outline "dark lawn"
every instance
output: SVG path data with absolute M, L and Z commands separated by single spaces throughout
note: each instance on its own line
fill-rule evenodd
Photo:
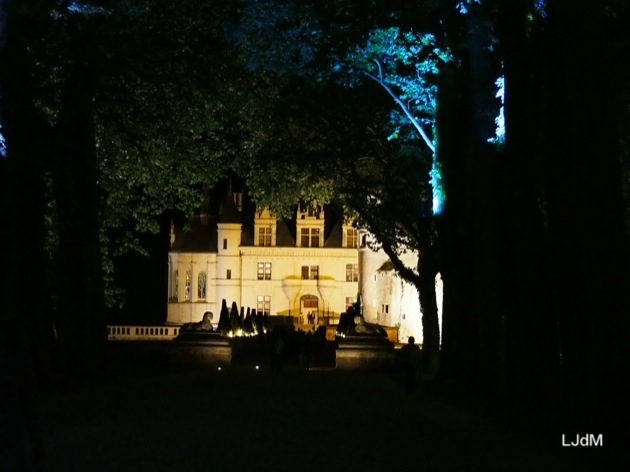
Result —
M 152 363 L 147 356 L 140 362 L 111 363 L 111 373 L 94 384 L 67 386 L 43 397 L 44 426 L 47 445 L 47 471 L 278 471 L 343 470 L 386 471 L 401 469 L 417 471 L 546 471 L 613 470 L 611 448 L 585 449 L 563 448 L 557 429 L 543 417 L 527 417 L 468 406 L 419 389 L 412 394 L 405 393 L 397 373 L 350 373 L 326 369 L 301 372 L 294 362 L 286 363 L 281 373 L 272 373 L 265 361 L 257 372 L 250 361 L 225 369 L 166 366 L 161 368 L 159 355 Z

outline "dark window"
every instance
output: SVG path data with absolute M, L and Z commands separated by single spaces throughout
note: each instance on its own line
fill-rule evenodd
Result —
M 300 245 L 303 247 L 319 247 L 320 235 L 320 228 L 302 228 L 300 234 Z
M 312 280 L 318 279 L 319 273 L 319 266 L 302 266 L 301 271 L 301 278 L 305 280 L 311 279 Z

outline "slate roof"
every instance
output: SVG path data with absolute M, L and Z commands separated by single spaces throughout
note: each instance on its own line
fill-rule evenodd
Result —
M 234 201 L 234 196 L 230 191 L 227 196 L 223 200 L 220 211 L 220 215 L 217 223 L 242 223 L 242 219 Z
M 201 215 L 194 215 L 190 220 L 187 228 L 177 231 L 175 241 L 170 251 L 175 252 L 216 253 L 218 250 L 218 243 L 217 224 L 216 217 L 209 217 L 203 221 Z
M 294 221 L 289 222 L 286 220 L 278 220 L 276 226 L 276 247 L 294 247 L 296 243 L 295 236 L 295 225 Z
M 386 261 L 385 261 L 377 271 L 378 272 L 384 271 L 382 272 L 390 271 L 394 270 L 394 266 L 393 262 L 389 259 Z
M 203 216 L 195 215 L 190 219 L 187 226 L 176 233 L 176 238 L 170 252 L 190 252 L 197 253 L 201 252 L 214 253 L 218 252 L 218 246 L 217 223 L 242 223 L 241 246 L 246 247 L 254 246 L 255 237 L 254 228 L 255 206 L 250 202 L 243 202 L 243 208 L 241 213 L 234 202 L 232 193 L 228 192 L 219 205 L 218 200 L 214 200 L 215 204 L 210 204 L 208 209 L 212 212 Z M 343 240 L 342 227 L 343 217 L 333 206 L 326 206 L 325 211 L 324 243 L 323 247 L 330 248 L 341 247 Z M 276 224 L 276 247 L 296 247 L 296 222 L 294 217 L 293 219 L 279 219 Z
M 327 217 L 324 234 L 325 239 L 324 242 L 324 247 L 341 247 L 343 242 L 343 236 L 342 219 L 330 211 L 326 213 Z

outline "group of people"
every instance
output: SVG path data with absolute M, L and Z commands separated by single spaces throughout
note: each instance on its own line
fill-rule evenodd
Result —
M 306 371 L 310 370 L 312 358 L 321 356 L 325 348 L 325 330 L 311 330 L 305 331 L 298 329 L 274 328 L 269 334 L 268 338 L 269 342 L 268 347 L 271 354 L 271 361 L 272 371 L 278 372 L 282 370 L 283 361 L 289 359 L 293 360 L 297 358 L 299 368 Z
M 307 320 L 307 324 L 313 324 L 313 326 L 316 322 L 316 314 L 312 312 L 308 312 L 306 316 Z

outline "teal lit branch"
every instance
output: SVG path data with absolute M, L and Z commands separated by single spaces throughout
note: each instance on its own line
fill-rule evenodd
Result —
M 394 100 L 397 110 L 389 115 L 394 130 L 389 139 L 398 138 L 411 124 L 412 132 L 419 136 L 431 152 L 433 157 L 430 177 L 433 193 L 433 214 L 441 213 L 444 203 L 444 194 L 439 164 L 437 159 L 434 127 L 435 122 L 437 87 L 437 78 L 440 66 L 452 60 L 452 55 L 444 48 L 439 47 L 434 34 L 410 32 L 405 32 L 396 27 L 372 30 L 364 45 L 357 47 L 347 56 L 347 60 L 353 70 L 375 82 Z

